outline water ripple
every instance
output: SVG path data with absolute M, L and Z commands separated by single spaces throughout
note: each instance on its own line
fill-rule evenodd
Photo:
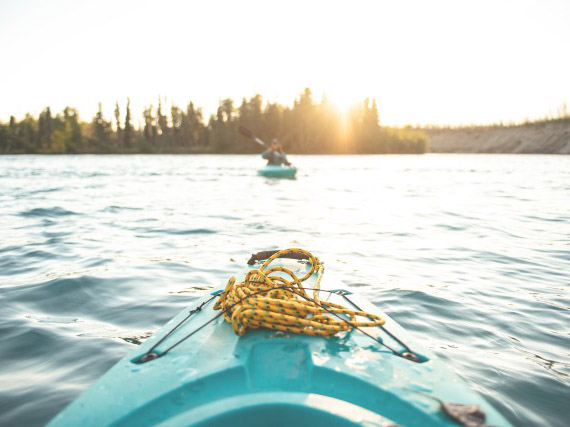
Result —
M 60 207 L 54 207 L 50 208 L 35 208 L 30 210 L 26 210 L 19 213 L 20 216 L 27 217 L 58 217 L 72 215 L 77 215 L 77 213 L 72 211 L 67 210 Z

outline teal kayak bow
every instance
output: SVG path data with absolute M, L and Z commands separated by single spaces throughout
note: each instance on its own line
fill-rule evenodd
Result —
M 264 252 L 253 256 L 244 272 L 245 279 L 212 290 L 169 322 L 155 334 L 125 357 L 53 420 L 50 426 L 216 426 L 220 425 L 243 426 L 427 426 L 509 426 L 508 422 L 477 393 L 472 390 L 393 320 L 368 301 L 337 280 L 332 273 L 324 273 L 321 262 L 298 252 Z M 287 273 L 292 271 L 297 279 L 307 276 L 300 287 Z M 276 258 L 271 266 L 260 262 L 272 255 Z

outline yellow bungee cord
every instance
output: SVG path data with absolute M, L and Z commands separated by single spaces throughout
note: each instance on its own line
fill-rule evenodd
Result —
M 378 315 L 361 311 L 348 309 L 340 305 L 320 300 L 319 296 L 320 284 L 324 271 L 324 265 L 307 250 L 292 248 L 279 251 L 267 259 L 259 269 L 250 270 L 242 282 L 237 282 L 235 277 L 230 278 L 223 293 L 215 304 L 214 309 L 223 311 L 224 319 L 231 324 L 235 333 L 240 336 L 245 334 L 248 329 L 264 328 L 286 332 L 315 336 L 331 336 L 337 333 L 350 330 L 354 327 L 373 327 L 382 326 L 386 321 Z M 302 254 L 308 257 L 311 268 L 302 278 L 298 278 L 294 272 L 282 266 L 269 266 L 274 260 L 289 254 Z M 316 271 L 317 275 L 311 298 L 303 286 L 303 282 L 310 278 Z M 284 273 L 290 280 L 274 273 L 279 272 Z M 357 317 L 367 318 L 369 321 L 357 321 Z

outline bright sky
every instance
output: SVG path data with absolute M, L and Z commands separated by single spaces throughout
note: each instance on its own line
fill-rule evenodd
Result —
M 123 109 L 129 95 L 138 119 L 143 105 L 156 104 L 159 94 L 183 107 L 190 99 L 212 113 L 220 98 L 233 97 L 237 102 L 258 92 L 269 100 L 289 104 L 306 86 L 311 88 L 319 100 L 323 93 L 342 108 L 364 97 L 374 97 L 378 103 L 382 124 L 481 123 L 541 117 L 570 101 L 570 0 L 481 0 L 325 1 L 307 0 L 219 0 L 215 1 L 165 0 L 0 0 L 0 40 L 2 48 L 0 67 L 0 120 L 7 121 L 11 113 L 21 118 L 27 111 L 37 115 L 48 104 L 55 113 L 67 105 L 77 107 L 83 120 L 90 120 L 100 100 L 109 118 L 118 99 Z

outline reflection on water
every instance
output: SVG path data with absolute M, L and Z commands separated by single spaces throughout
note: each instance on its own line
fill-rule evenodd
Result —
M 255 156 L 40 156 L 0 157 L 0 361 L 0 425 L 42 425 L 132 348 L 207 290 L 223 284 L 242 267 L 253 251 L 303 246 L 319 256 L 330 273 L 353 286 L 396 319 L 487 398 L 516 425 L 566 426 L 570 378 L 570 297 L 568 292 L 570 251 L 570 157 L 485 155 L 365 156 L 297 156 L 294 160 L 299 169 L 297 180 L 278 180 L 258 177 L 255 171 L 261 161 Z M 330 341 L 340 351 L 345 351 L 340 338 Z
M 139 345 L 143 342 L 153 334 L 152 332 L 147 332 L 147 333 L 140 335 L 136 336 L 124 337 L 118 337 L 128 343 L 132 344 Z

